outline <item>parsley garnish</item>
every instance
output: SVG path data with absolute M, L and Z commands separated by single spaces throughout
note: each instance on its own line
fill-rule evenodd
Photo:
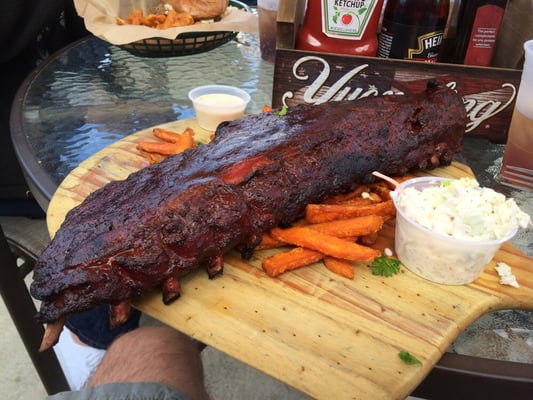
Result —
M 370 266 L 372 270 L 372 275 L 378 275 L 382 276 L 389 277 L 400 272 L 400 261 L 389 257 L 383 254 L 373 260 Z
M 405 363 L 409 365 L 411 365 L 422 364 L 420 360 L 419 360 L 414 356 L 408 352 L 403 350 L 398 353 L 399 358 Z
M 278 116 L 282 116 L 286 115 L 288 109 L 284 104 L 281 109 L 277 114 Z

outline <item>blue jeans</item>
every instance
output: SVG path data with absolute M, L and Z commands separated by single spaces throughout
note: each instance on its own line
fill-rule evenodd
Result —
M 70 316 L 66 322 L 66 326 L 79 337 L 82 342 L 92 347 L 105 350 L 113 341 L 118 336 L 139 327 L 139 322 L 141 314 L 139 310 L 132 308 L 129 318 L 123 325 L 112 330 L 109 326 L 109 305 L 103 305 L 89 311 Z

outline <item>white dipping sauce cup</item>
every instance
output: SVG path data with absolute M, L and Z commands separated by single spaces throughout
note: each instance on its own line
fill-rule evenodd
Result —
M 478 278 L 504 242 L 508 241 L 517 233 L 518 227 L 501 239 L 484 241 L 457 239 L 451 236 L 435 232 L 422 226 L 408 217 L 398 204 L 398 197 L 402 188 L 413 187 L 420 191 L 429 186 L 439 186 L 443 180 L 451 180 L 447 178 L 425 177 L 411 179 L 402 183 L 391 195 L 397 210 L 395 234 L 395 248 L 398 258 L 406 268 L 425 279 L 441 284 L 460 285 L 471 283 Z
M 223 85 L 207 85 L 192 89 L 189 93 L 189 97 L 193 104 L 198 123 L 202 128 L 211 131 L 215 131 L 217 127 L 221 122 L 234 120 L 243 116 L 247 105 L 250 100 L 250 95 L 245 91 L 236 87 Z

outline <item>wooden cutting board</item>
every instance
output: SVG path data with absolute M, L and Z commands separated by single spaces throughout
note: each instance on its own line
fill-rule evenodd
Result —
M 470 323 L 489 311 L 511 308 L 533 309 L 533 260 L 510 245 L 505 243 L 478 280 L 467 286 L 439 285 L 419 278 L 403 267 L 401 273 L 390 278 L 374 276 L 365 264 L 357 265 L 355 280 L 349 280 L 332 274 L 320 264 L 287 273 L 276 279 L 266 277 L 261 268 L 261 259 L 277 250 L 257 252 L 250 261 L 243 260 L 235 252 L 225 256 L 224 275 L 210 281 L 204 272 L 199 270 L 182 279 L 182 297 L 172 305 L 164 307 L 158 291 L 138 300 L 134 305 L 144 312 L 316 398 L 327 399 L 401 399 L 411 393 L 429 372 L 451 343 Z M 159 141 L 152 136 L 152 130 L 148 129 L 126 137 L 87 159 L 63 181 L 51 201 L 48 211 L 48 227 L 52 236 L 60 226 L 68 210 L 80 203 L 88 194 L 112 180 L 123 179 L 131 172 L 148 165 L 148 159 L 135 148 L 139 140 Z M 499 260 L 510 264 L 521 288 L 500 285 L 494 267 Z M 195 130 L 197 140 L 209 141 L 210 133 L 201 129 L 194 120 L 182 120 L 160 126 L 177 131 L 189 126 Z M 451 177 L 472 176 L 471 170 L 465 165 L 455 163 L 450 166 L 432 171 L 432 175 Z M 393 248 L 394 227 L 391 222 L 382 232 L 379 246 Z M 397 357 L 400 350 L 408 351 L 422 361 L 422 365 L 406 365 Z

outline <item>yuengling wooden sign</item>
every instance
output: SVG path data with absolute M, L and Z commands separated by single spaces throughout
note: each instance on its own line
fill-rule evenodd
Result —
M 459 65 L 415 62 L 366 57 L 355 57 L 340 55 L 306 52 L 295 50 L 277 49 L 272 102 L 274 107 L 289 106 L 302 103 L 317 104 L 330 101 L 346 100 L 363 101 L 366 96 L 401 95 L 410 92 L 418 92 L 424 90 L 429 80 L 434 80 L 457 91 L 463 98 L 468 117 L 467 134 L 486 138 L 499 143 L 505 143 L 521 76 L 521 70 L 472 67 Z

